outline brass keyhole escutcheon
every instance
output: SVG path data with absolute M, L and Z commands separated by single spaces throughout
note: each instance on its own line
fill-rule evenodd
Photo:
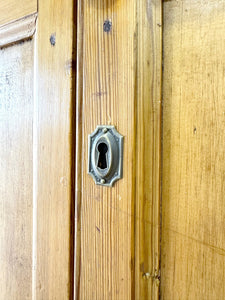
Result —
M 112 187 L 113 183 L 122 177 L 122 170 L 123 148 L 123 136 L 118 133 L 114 126 L 109 126 L 97 126 L 96 130 L 91 134 L 89 136 L 89 147 L 88 154 L 89 152 L 88 165 L 88 172 L 93 178 L 96 184 L 106 186 Z

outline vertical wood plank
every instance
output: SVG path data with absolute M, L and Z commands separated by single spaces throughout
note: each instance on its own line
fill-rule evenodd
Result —
M 36 86 L 37 98 L 36 127 L 37 141 L 37 162 L 36 169 L 37 175 L 36 188 L 37 192 L 35 201 L 37 208 L 36 215 L 37 227 L 36 254 L 36 261 L 34 277 L 33 299 L 71 299 L 73 294 L 73 202 L 73 170 L 73 137 L 72 133 L 73 111 L 72 85 L 73 59 L 73 5 L 73 1 L 40 0 L 36 46 L 37 46 Z
M 136 92 L 136 147 L 136 195 L 135 204 L 136 208 L 135 221 L 136 226 L 135 231 L 135 251 L 136 269 L 135 284 L 136 288 L 135 299 L 157 299 L 160 280 L 159 260 L 160 250 L 160 186 L 161 182 L 160 173 L 161 155 L 160 151 L 161 135 L 161 80 L 162 58 L 162 10 L 161 1 L 137 1 L 137 55 Z
M 225 19 L 225 2 L 220 0 L 207 1 L 185 0 L 181 1 L 164 1 L 164 64 L 163 87 L 164 102 L 163 123 L 163 181 L 162 214 L 162 280 L 161 291 L 162 299 L 225 299 L 225 293 L 225 241 L 224 237 L 225 219 L 224 199 L 225 189 L 224 181 L 225 177 L 225 154 L 224 150 L 225 130 L 225 78 L 224 74 L 225 66 L 225 39 L 224 35 Z
M 160 153 L 160 117 L 161 97 L 160 93 L 161 69 L 161 1 L 151 2 L 147 1 L 110 1 L 87 0 L 79 1 L 78 12 L 78 75 L 77 88 L 78 94 L 77 101 L 78 105 L 77 116 L 77 168 L 76 191 L 77 208 L 76 219 L 77 224 L 76 257 L 76 278 L 75 299 L 141 299 L 145 297 L 157 299 L 158 294 L 159 260 L 159 241 Z M 87 175 L 88 141 L 88 136 L 99 124 L 115 125 L 117 129 L 124 137 L 124 144 L 123 179 L 117 182 L 112 189 L 95 185 L 92 178 Z M 107 21 L 109 25 L 109 30 L 104 31 L 104 25 Z

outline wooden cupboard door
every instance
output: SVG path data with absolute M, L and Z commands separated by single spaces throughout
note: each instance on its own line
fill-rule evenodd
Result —
M 77 78 L 77 89 L 75 94 L 74 70 L 76 21 L 74 0 L 38 0 L 38 9 L 36 1 L 23 0 L 19 8 L 14 0 L 0 1 L 0 23 L 1 95 L 0 111 L 1 123 L 1 164 L 0 185 L 1 193 L 0 238 L 1 289 L 0 295 L 2 299 L 127 299 L 145 299 L 158 297 L 160 273 L 159 268 L 159 245 L 160 151 L 161 81 L 161 34 L 162 30 L 161 1 L 102 1 L 92 0 L 78 1 Z M 96 186 L 87 172 L 88 136 L 99 124 L 114 125 L 124 137 L 123 179 L 110 188 Z M 76 193 L 74 193 L 75 161 L 75 105 L 77 110 L 76 121 Z M 76 211 L 74 205 L 76 199 Z
M 74 200 L 73 188 L 74 168 L 73 158 L 74 146 L 72 135 L 73 115 L 72 85 L 73 81 L 72 71 L 73 63 L 73 1 L 39 1 L 38 10 L 36 1 L 21 1 L 20 5 L 15 1 L 0 1 L 0 134 L 0 296 L 0 300 L 51 299 L 73 299 L 73 264 L 74 234 L 73 230 Z
M 225 153 L 224 149 L 225 133 L 225 78 L 224 74 L 225 66 L 225 1 L 215 0 L 211 1 L 191 0 L 174 1 L 163 1 L 163 13 L 164 27 L 163 42 L 164 56 L 163 89 L 163 144 L 162 197 L 161 292 L 161 299 L 225 299 L 225 183 Z

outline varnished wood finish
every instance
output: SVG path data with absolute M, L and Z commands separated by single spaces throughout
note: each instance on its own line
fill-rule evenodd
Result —
M 224 197 L 225 193 L 225 153 L 224 149 L 225 133 L 225 79 L 224 75 L 225 63 L 225 38 L 224 34 L 225 22 L 225 8 L 224 1 L 215 0 L 211 1 L 189 0 L 177 1 L 164 1 L 164 32 L 163 41 L 164 45 L 163 108 L 163 180 L 162 215 L 162 274 L 161 291 L 162 299 L 225 299 L 225 241 L 224 237 L 225 215 Z
M 0 222 L 0 263 L 1 267 L 0 278 L 0 299 L 72 299 L 73 295 L 74 241 L 74 167 L 74 139 L 72 134 L 74 103 L 72 98 L 73 90 L 73 39 L 74 25 L 73 1 L 39 1 L 38 25 L 36 28 L 36 14 L 26 16 L 32 6 L 33 1 L 22 1 L 19 7 L 15 1 L 0 2 L 0 22 L 14 20 L 0 27 L 0 45 L 4 46 L 19 41 L 23 42 L 0 49 L 0 103 L 1 145 L 0 150 L 1 158 L 0 193 L 1 197 Z M 36 34 L 32 41 L 25 41 L 33 37 L 36 29 Z M 4 16 L 4 7 L 8 10 Z
M 32 185 L 33 161 L 33 138 L 32 134 L 33 112 L 33 90 L 34 70 L 33 66 L 34 52 L 34 44 L 32 40 L 27 42 L 9 47 L 0 50 L 0 271 L 0 299 L 31 299 L 32 295 L 32 199 L 33 189 Z
M 0 27 L 1 46 L 13 43 L 0 50 L 0 136 L 0 154 L 1 163 L 0 186 L 1 207 L 0 212 L 0 264 L 1 268 L 0 277 L 0 299 L 73 299 L 74 237 L 74 157 L 73 116 L 75 98 L 72 100 L 73 90 L 73 35 L 74 25 L 73 0 L 70 1 L 39 1 L 39 13 L 36 25 L 36 13 L 12 22 Z M 19 44 L 14 43 L 21 40 Z
M 0 26 L 0 47 L 1 47 L 23 40 L 29 39 L 34 35 L 36 28 L 37 13 L 30 15 L 18 20 L 8 23 L 4 25 Z
M 135 299 L 158 299 L 158 291 L 160 280 L 159 261 L 160 231 L 160 186 L 161 182 L 160 173 L 161 154 L 160 149 L 161 137 L 161 89 L 162 51 L 161 46 L 162 38 L 161 34 L 162 30 L 162 12 L 161 1 L 137 1 L 137 34 L 136 38 L 137 48 L 137 67 L 135 76 L 137 84 L 133 87 L 136 94 L 136 98 L 134 104 L 134 108 L 136 115 L 134 120 L 136 129 L 133 133 L 136 139 L 135 144 L 136 149 L 135 158 L 135 167 L 134 174 L 136 181 L 133 185 L 136 184 L 135 199 L 135 286 Z
M 160 154 L 160 116 L 161 98 L 160 94 L 161 68 L 161 1 L 116 1 L 80 0 L 78 11 L 79 20 L 78 45 L 78 76 L 77 89 L 78 93 L 77 130 L 77 171 L 76 190 L 77 210 L 76 219 L 77 223 L 76 258 L 76 278 L 75 299 L 144 299 L 152 298 L 157 299 L 159 279 L 159 204 L 160 188 L 159 184 Z M 124 137 L 124 144 L 123 179 L 117 182 L 113 188 L 96 186 L 91 176 L 87 175 L 88 141 L 88 134 L 92 133 L 98 124 L 115 125 L 117 129 Z M 108 20 L 112 26 L 108 32 L 104 30 L 104 24 Z
M 0 25 L 8 23 L 22 18 L 26 16 L 37 12 L 37 0 L 20 0 L 20 3 L 16 0 L 0 0 Z
M 40 0 L 39 5 L 37 35 L 36 48 L 37 46 L 36 86 L 37 100 L 36 124 L 37 160 L 36 169 L 37 175 L 35 184 L 36 188 L 35 203 L 37 209 L 36 214 L 36 249 L 34 255 L 35 270 L 33 276 L 33 299 L 71 299 L 73 292 L 73 250 L 74 246 L 73 237 L 74 218 L 73 211 L 74 192 L 73 169 L 73 146 L 74 142 L 72 133 L 73 109 L 75 98 L 72 99 L 73 92 L 72 88 L 73 58 L 73 0 L 56 1 L 48 0 Z

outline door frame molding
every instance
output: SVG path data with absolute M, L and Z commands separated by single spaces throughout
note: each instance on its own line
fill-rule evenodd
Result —
M 1 47 L 17 42 L 31 38 L 34 34 L 36 30 L 36 27 L 37 13 L 36 13 L 29 15 L 0 26 L 0 47 Z

